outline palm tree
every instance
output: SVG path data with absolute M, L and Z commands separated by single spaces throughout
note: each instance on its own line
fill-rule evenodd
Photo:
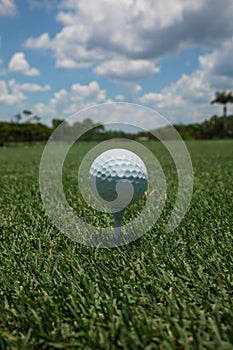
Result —
M 231 92 L 221 91 L 223 92 L 216 92 L 215 95 L 215 99 L 211 101 L 211 104 L 217 103 L 223 105 L 223 117 L 224 133 L 226 137 L 228 135 L 227 130 L 227 104 L 229 103 L 233 103 L 233 93 Z

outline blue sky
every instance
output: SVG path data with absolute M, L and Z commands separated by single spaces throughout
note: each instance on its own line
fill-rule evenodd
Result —
M 114 101 L 132 102 L 155 109 L 173 123 L 199 122 L 216 114 L 221 114 L 221 107 L 209 103 L 214 96 L 215 91 L 233 89 L 233 0 L 108 0 L 99 0 L 95 2 L 91 0 L 0 0 L 0 119 L 6 120 L 25 109 L 30 109 L 41 118 L 42 122 L 50 123 L 53 118 L 66 118 L 74 113 L 92 105 Z M 233 107 L 229 105 L 229 112 L 233 114 Z

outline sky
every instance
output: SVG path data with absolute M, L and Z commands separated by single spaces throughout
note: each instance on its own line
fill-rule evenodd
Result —
M 9 120 L 16 114 L 28 109 L 40 117 L 42 122 L 50 125 L 53 118 L 65 119 L 74 113 L 97 104 L 113 102 L 127 102 L 134 103 L 154 109 L 164 116 L 172 123 L 186 123 L 200 122 L 216 114 L 221 115 L 222 107 L 209 104 L 218 90 L 233 90 L 233 0 L 227 0 L 85 0 L 0 0 L 0 120 Z M 229 106 L 229 113 L 233 113 L 233 106 Z

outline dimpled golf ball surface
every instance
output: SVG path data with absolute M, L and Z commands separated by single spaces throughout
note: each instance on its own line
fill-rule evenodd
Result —
M 90 168 L 89 173 L 89 177 L 91 188 L 94 194 L 97 192 L 100 197 L 99 200 L 103 199 L 106 202 L 110 202 L 116 200 L 118 196 L 116 189 L 119 182 L 125 184 L 123 196 L 127 196 L 127 192 L 131 192 L 129 187 L 133 188 L 133 195 L 129 204 L 132 204 L 138 200 L 144 193 L 147 187 L 147 183 L 148 177 L 145 165 L 141 159 L 134 153 L 128 150 L 122 149 L 112 149 L 102 153 L 102 154 L 95 159 Z M 118 198 L 118 203 L 121 203 L 121 198 Z

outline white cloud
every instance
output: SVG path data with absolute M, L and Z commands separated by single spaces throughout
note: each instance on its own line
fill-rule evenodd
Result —
M 47 104 L 39 103 L 34 106 L 33 109 L 38 115 L 43 116 L 47 118 L 49 116 L 54 117 L 65 118 L 65 116 L 70 115 L 90 106 L 105 102 L 109 102 L 106 97 L 106 91 L 100 88 L 99 84 L 95 81 L 91 81 L 88 85 L 82 85 L 78 83 L 72 85 L 69 91 L 64 89 L 62 89 L 54 93 L 53 97 L 49 100 Z
M 16 13 L 16 7 L 14 1 L 15 0 L 0 0 L 0 14 L 1 16 L 12 15 Z
M 210 116 L 212 112 L 210 104 L 211 98 L 214 94 L 214 90 L 210 83 L 205 78 L 205 72 L 198 70 L 189 75 L 183 74 L 176 82 L 171 84 L 158 93 L 152 93 L 152 92 L 145 94 L 138 99 L 139 103 L 151 105 L 158 111 L 166 116 L 172 123 L 187 122 L 198 122 Z
M 156 109 L 170 117 L 171 121 L 178 122 L 182 121 L 189 122 L 200 121 L 210 117 L 211 115 L 216 114 L 221 115 L 222 111 L 221 106 L 214 106 L 210 105 L 210 102 L 214 97 L 216 91 L 227 90 L 232 90 L 233 82 L 233 45 L 232 41 L 227 40 L 220 45 L 220 46 L 209 53 L 199 56 L 199 68 L 189 75 L 183 74 L 177 81 L 172 83 L 157 93 L 150 92 L 141 96 L 137 99 L 137 102 L 150 105 Z M 231 114 L 233 111 L 233 106 L 229 105 L 229 110 Z
M 218 89 L 218 79 L 214 76 L 209 76 L 209 72 L 202 69 L 198 69 L 189 75 L 183 74 L 176 82 L 171 84 L 158 93 L 151 92 L 143 95 L 137 99 L 137 102 L 151 106 L 156 110 L 165 115 L 171 122 L 175 123 L 186 122 L 184 123 L 195 122 L 199 122 L 209 118 L 211 115 L 216 114 L 221 115 L 222 111 L 221 106 L 214 106 L 209 103 L 214 97 L 215 93 Z M 233 85 L 233 79 L 227 83 L 232 87 Z M 229 107 L 229 111 L 231 111 L 233 107 Z M 220 90 L 224 89 L 222 84 Z
M 20 105 L 24 101 L 28 98 L 27 97 L 24 93 L 25 92 L 41 92 L 48 91 L 52 88 L 48 85 L 40 86 L 40 85 L 33 83 L 25 83 L 19 84 L 13 79 L 12 79 L 7 82 L 3 80 L 0 80 L 0 103 L 2 103 L 8 105 L 14 105 L 12 104 Z
M 54 117 L 55 116 L 58 118 L 64 118 L 64 111 L 67 107 L 69 96 L 68 91 L 64 89 L 62 89 L 54 93 L 53 97 L 51 98 L 47 104 L 43 103 L 39 103 L 34 105 L 33 109 L 37 115 L 44 117 L 47 119 L 50 116 Z
M 99 86 L 97 82 L 96 81 L 92 81 L 87 85 L 82 85 L 78 83 L 72 85 L 72 90 L 73 94 L 72 99 L 74 100 L 78 99 L 85 97 L 89 97 L 90 95 L 97 94 L 95 93 L 99 91 Z
M 230 40 L 225 42 L 219 47 L 221 48 L 216 49 L 209 54 L 204 55 L 199 57 L 199 61 L 201 66 L 203 70 L 207 71 L 210 75 L 220 76 L 224 76 L 233 78 L 233 40 Z
M 165 105 L 174 106 L 183 102 L 190 103 L 197 103 L 195 104 L 205 103 L 210 97 L 212 90 L 210 83 L 205 79 L 205 74 L 202 70 L 198 70 L 190 75 L 183 74 L 181 78 L 177 82 L 172 84 L 167 88 L 164 89 L 163 92 L 168 101 L 166 103 L 166 98 L 162 103 L 161 101 L 162 106 Z
M 7 83 L 3 80 L 0 80 L 0 103 L 2 103 L 8 105 L 14 105 L 14 104 L 18 105 L 24 101 L 25 99 L 26 101 L 26 96 L 20 90 L 14 80 L 10 80 L 7 85 Z
M 46 50 L 50 48 L 51 48 L 50 38 L 48 33 L 44 33 L 37 38 L 38 39 L 28 38 L 28 40 L 26 42 L 25 46 L 29 48 L 40 49 Z
M 232 0 L 224 0 L 224 5 L 221 1 L 205 0 L 173 0 L 122 0 L 106 2 L 105 0 L 99 0 L 95 2 L 91 0 L 62 0 L 58 6 L 57 19 L 63 27 L 53 38 L 46 33 L 42 33 L 38 38 L 29 38 L 26 42 L 26 47 L 44 50 L 52 50 L 56 60 L 56 67 L 68 68 L 85 67 L 97 65 L 95 72 L 116 79 L 141 79 L 154 74 L 158 70 L 155 64 L 165 56 L 178 51 L 193 47 L 205 47 L 214 48 L 227 39 L 232 38 L 233 28 L 233 5 Z M 124 62 L 129 64 L 129 72 L 124 66 Z M 120 66 L 123 61 L 123 67 Z
M 57 108 L 63 108 L 67 105 L 68 99 L 68 92 L 64 89 L 62 89 L 57 92 L 54 93 L 54 97 L 50 100 L 50 104 Z
M 71 101 L 80 101 L 84 99 L 93 98 L 91 99 L 95 101 L 98 102 L 104 101 L 106 98 L 106 91 L 101 89 L 100 89 L 99 85 L 96 81 L 92 81 L 87 85 L 83 85 L 76 83 L 78 84 L 73 84 L 71 88 Z
M 85 38 L 85 34 L 83 31 L 83 26 L 75 25 L 71 25 L 63 28 L 54 38 L 50 38 L 48 33 L 43 34 L 37 38 L 29 38 L 24 45 L 28 48 L 43 50 L 51 50 L 55 52 L 56 62 L 56 66 L 60 68 L 67 68 L 88 67 L 96 61 L 104 58 L 103 54 L 98 50 L 87 49 L 83 43 Z
M 208 106 L 209 111 L 209 103 L 216 90 L 226 90 L 233 86 L 233 62 L 232 58 L 233 54 L 233 45 L 231 41 L 226 41 L 218 48 L 207 54 L 199 56 L 199 61 L 200 67 L 190 75 L 183 74 L 176 82 L 172 83 L 161 91 L 160 93 L 148 93 L 140 97 L 138 101 L 142 103 L 151 104 L 160 108 L 184 107 L 186 110 L 186 115 L 188 115 L 190 107 L 197 110 Z
M 138 97 L 138 102 L 145 104 L 155 104 L 160 102 L 163 101 L 164 98 L 162 94 L 160 93 L 155 93 L 151 92 L 146 94 L 145 94 L 139 98 Z
M 49 116 L 55 116 L 56 114 L 56 112 L 54 108 L 46 104 L 39 102 L 41 103 L 38 103 L 33 106 L 33 110 L 35 114 L 41 117 L 44 117 L 45 121 L 48 117 Z M 59 118 L 59 114 L 57 114 L 58 119 Z M 62 116 L 62 113 L 61 114 Z
M 24 91 L 33 92 L 42 92 L 51 90 L 51 89 L 50 85 L 47 84 L 43 86 L 33 83 L 24 83 L 19 85 L 20 90 Z
M 1 80 L 0 81 L 0 96 L 6 94 L 7 92 L 7 85 L 5 81 Z
M 118 101 L 123 102 L 125 99 L 124 95 L 119 95 L 121 94 L 115 96 L 115 100 Z
M 30 67 L 30 66 L 27 60 L 26 59 L 25 54 L 22 52 L 18 52 L 14 54 L 11 59 L 8 66 L 10 72 L 29 76 L 36 76 L 40 74 L 39 70 L 35 68 Z
M 151 62 L 144 60 L 136 60 L 118 59 L 114 59 L 109 61 L 103 62 L 93 70 L 96 74 L 103 75 L 107 76 L 112 79 L 128 80 L 139 80 L 150 76 L 154 74 L 159 72 L 159 68 L 158 68 Z
M 52 51 L 57 67 L 68 68 L 91 67 L 94 73 L 100 76 L 105 76 L 118 84 L 124 93 L 114 98 L 119 101 L 133 101 L 150 105 L 171 117 L 172 121 L 178 121 L 182 120 L 193 121 L 205 118 L 216 112 L 218 107 L 209 104 L 216 90 L 228 89 L 233 87 L 233 45 L 232 41 L 233 25 L 233 4 L 232 0 L 219 1 L 215 0 L 166 0 L 121 0 L 108 2 L 104 0 L 99 0 L 95 2 L 91 0 L 61 0 L 57 12 L 56 18 L 63 28 L 53 36 L 45 32 L 36 38 L 30 37 L 25 44 L 27 48 Z M 137 82 L 160 72 L 158 66 L 163 58 L 181 51 L 196 47 L 208 49 L 209 54 L 204 54 L 199 57 L 199 68 L 190 75 L 184 74 L 175 82 L 156 92 L 141 93 L 142 87 Z M 60 103 L 62 113 L 73 113 L 91 104 L 106 101 L 106 91 L 100 88 L 98 83 L 94 81 L 86 85 L 73 84 L 70 90 L 54 96 L 47 105 L 47 109 L 56 114 L 58 110 L 57 105 Z M 41 104 L 38 108 L 43 108 Z

